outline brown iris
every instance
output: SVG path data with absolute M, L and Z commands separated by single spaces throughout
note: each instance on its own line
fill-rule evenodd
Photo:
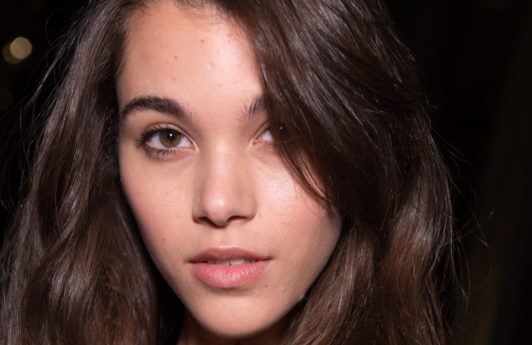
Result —
M 182 134 L 172 129 L 165 129 L 161 131 L 159 135 L 159 139 L 161 143 L 164 147 L 170 148 L 178 146 L 182 138 Z

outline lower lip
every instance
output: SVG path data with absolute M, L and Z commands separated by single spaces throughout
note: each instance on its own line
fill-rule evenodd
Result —
M 265 269 L 269 261 L 264 260 L 254 262 L 246 263 L 238 265 L 228 266 L 221 264 L 195 263 L 192 264 L 192 271 L 195 277 L 202 282 L 207 285 L 214 288 L 223 289 L 239 288 L 251 285 L 259 280 Z

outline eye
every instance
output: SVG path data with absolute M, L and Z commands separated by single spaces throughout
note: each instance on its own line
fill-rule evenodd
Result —
M 191 148 L 194 146 L 188 137 L 178 130 L 171 127 L 166 126 L 164 127 L 158 127 L 149 129 L 144 132 L 140 141 L 141 144 L 149 155 L 155 158 L 166 158 L 170 155 L 176 154 L 180 150 Z
M 274 143 L 274 139 L 271 130 L 270 126 L 266 127 L 260 135 L 257 140 L 258 141 L 266 143 L 273 144 Z
M 160 130 L 152 136 L 148 143 L 153 145 L 159 148 L 173 148 L 180 147 L 186 141 L 184 135 L 177 131 L 173 129 L 168 128 Z

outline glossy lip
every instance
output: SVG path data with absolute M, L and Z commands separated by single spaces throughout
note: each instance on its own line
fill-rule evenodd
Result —
M 261 255 L 239 248 L 210 248 L 195 256 L 189 261 L 192 266 L 192 272 L 195 277 L 204 284 L 212 288 L 219 289 L 232 289 L 249 287 L 258 281 L 263 274 L 266 267 L 272 258 Z M 214 261 L 221 261 L 238 260 L 240 259 L 248 260 L 252 262 L 231 266 L 227 266 L 223 264 L 208 263 Z

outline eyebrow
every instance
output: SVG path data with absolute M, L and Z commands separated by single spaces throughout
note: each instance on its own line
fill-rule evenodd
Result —
M 148 96 L 140 96 L 142 97 L 137 97 L 128 102 L 120 112 L 121 118 L 124 118 L 135 111 L 142 110 L 150 110 L 171 115 L 178 118 L 188 118 L 189 120 L 193 119 L 194 115 L 177 101 L 166 97 Z M 249 120 L 251 118 L 255 115 L 265 110 L 264 95 L 259 95 L 253 99 L 253 100 L 245 109 L 243 119 Z
M 246 116 L 248 120 L 255 115 L 261 112 L 265 111 L 265 100 L 263 95 L 261 94 L 254 98 L 250 105 L 246 107 L 245 118 Z
M 124 118 L 130 114 L 135 111 L 142 110 L 153 110 L 161 113 L 165 113 L 179 118 L 183 117 L 187 118 L 192 119 L 192 114 L 176 101 L 172 99 L 164 97 L 148 96 L 143 96 L 135 98 L 127 103 L 121 111 L 120 114 L 121 118 Z

